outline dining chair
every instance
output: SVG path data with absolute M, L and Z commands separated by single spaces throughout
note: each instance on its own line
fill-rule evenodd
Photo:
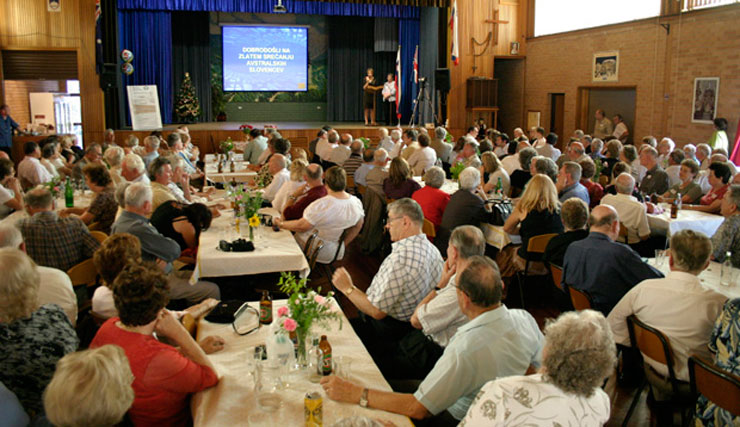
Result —
M 108 237 L 108 236 L 105 232 L 95 230 L 91 230 L 90 233 L 98 242 L 102 244 Z
M 529 270 L 531 254 L 543 254 L 550 240 L 558 234 L 555 233 L 548 234 L 545 234 L 534 236 L 529 239 L 526 252 L 527 254 L 524 271 L 516 273 L 519 285 L 519 290 L 522 309 L 525 308 L 523 287 L 524 285 L 524 279 L 529 276 Z
M 425 235 L 431 240 L 432 240 L 436 237 L 436 233 L 435 226 L 431 221 L 425 218 L 423 224 L 422 230 Z
M 561 291 L 564 291 L 562 284 L 562 276 L 563 272 L 562 267 L 555 265 L 556 264 L 549 263 L 550 270 L 553 282 L 556 288 Z
M 735 416 L 740 416 L 740 376 L 735 375 L 696 355 L 691 355 L 688 362 L 690 378 L 690 384 L 693 395 L 700 393 L 717 406 L 729 412 Z
M 570 297 L 573 306 L 575 310 L 579 311 L 592 308 L 592 303 L 590 295 L 585 291 L 577 289 L 571 286 L 566 285 L 567 291 Z

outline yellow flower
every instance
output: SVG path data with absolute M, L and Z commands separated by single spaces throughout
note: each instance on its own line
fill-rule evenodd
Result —
M 249 226 L 254 227 L 256 227 L 260 225 L 260 220 L 257 214 L 254 214 L 253 216 L 249 218 Z

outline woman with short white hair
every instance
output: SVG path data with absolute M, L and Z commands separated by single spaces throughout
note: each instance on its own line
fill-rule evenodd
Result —
M 123 161 L 124 157 L 124 151 L 121 147 L 117 146 L 111 146 L 104 152 L 103 157 L 105 161 L 109 167 L 109 172 L 115 186 L 125 181 L 121 174 L 121 165 Z
M 303 159 L 296 159 L 291 164 L 289 169 L 290 173 L 290 179 L 284 183 L 277 192 L 272 202 L 272 206 L 279 212 L 282 213 L 288 200 L 288 197 L 294 194 L 298 188 L 306 184 L 304 180 L 304 175 L 308 165 L 307 161 Z
M 484 385 L 474 400 L 461 424 L 494 426 L 505 425 L 575 425 L 592 426 L 603 425 L 608 421 L 610 413 L 610 403 L 608 395 L 601 389 L 601 385 L 616 367 L 616 348 L 613 336 L 605 317 L 601 313 L 591 310 L 563 313 L 557 320 L 548 323 L 545 328 L 545 344 L 542 352 L 543 362 L 539 373 L 528 376 L 512 376 L 491 381 Z

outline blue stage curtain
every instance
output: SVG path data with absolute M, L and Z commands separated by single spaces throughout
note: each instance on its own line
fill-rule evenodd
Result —
M 399 22 L 399 42 L 401 46 L 402 87 L 402 93 L 401 104 L 399 108 L 401 115 L 401 122 L 406 125 L 410 119 L 413 108 L 413 102 L 417 96 L 417 86 L 414 82 L 413 67 L 413 60 L 416 47 L 420 42 L 420 24 L 418 20 L 406 19 L 401 19 Z
M 426 92 L 432 104 L 432 108 L 436 110 L 436 93 L 435 70 L 438 66 L 438 29 L 439 9 L 427 7 L 421 9 L 420 30 L 419 65 L 420 67 L 419 76 L 427 78 Z M 429 108 L 429 103 L 424 103 L 420 106 L 421 118 L 420 123 L 425 124 L 433 121 L 433 110 Z
M 129 76 L 123 75 L 122 81 L 124 97 L 128 111 L 128 101 L 126 89 L 127 85 L 157 85 L 161 114 L 163 123 L 171 123 L 173 114 L 172 43 L 171 12 L 157 11 L 131 11 L 119 10 L 120 47 L 131 51 L 134 56 L 133 62 L 134 72 Z M 131 124 L 130 114 L 127 114 L 127 124 Z
M 272 13 L 275 0 L 118 0 L 118 10 L 153 10 L 176 11 L 207 11 L 261 13 Z M 298 14 L 327 15 L 377 17 L 412 19 L 419 19 L 419 7 L 390 5 L 307 1 L 284 0 L 283 4 L 287 9 L 287 13 Z

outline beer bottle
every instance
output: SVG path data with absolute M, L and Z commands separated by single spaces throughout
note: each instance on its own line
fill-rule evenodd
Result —
M 218 165 L 218 170 L 217 168 L 218 173 L 222 173 L 223 171 L 223 164 L 220 160 L 219 158 Z
M 233 158 L 230 163 L 230 172 L 233 173 L 235 172 L 235 164 Z
M 672 219 L 676 219 L 678 214 L 678 208 L 679 198 L 681 197 L 679 193 L 671 205 L 670 216 Z
M 71 184 L 70 179 L 68 176 L 65 185 L 65 207 L 70 208 L 74 207 L 74 189 L 72 185 Z
M 324 376 L 331 375 L 332 371 L 332 350 L 331 346 L 328 341 L 326 335 L 322 335 L 320 340 L 319 347 L 322 353 L 322 364 L 321 369 Z
M 273 319 L 272 302 L 272 298 L 267 290 L 263 290 L 262 297 L 260 303 L 260 324 L 271 324 Z

